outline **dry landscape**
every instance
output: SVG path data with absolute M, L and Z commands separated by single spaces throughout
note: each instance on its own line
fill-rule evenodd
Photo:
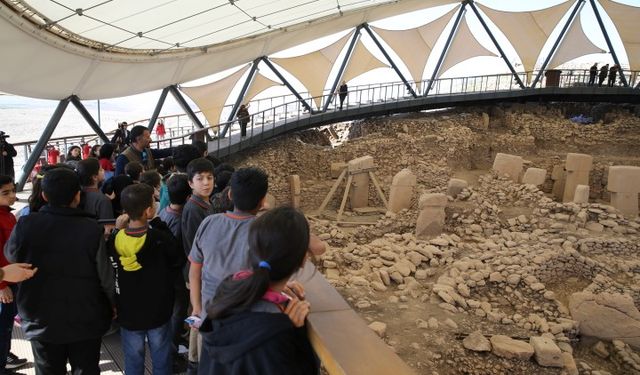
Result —
M 639 219 L 614 208 L 610 202 L 623 194 L 608 181 L 611 166 L 640 166 L 640 109 L 632 106 L 519 104 L 501 106 L 465 108 L 372 119 L 287 135 L 229 160 L 236 165 L 258 165 L 270 173 L 270 191 L 279 203 L 291 202 L 289 175 L 300 176 L 300 206 L 309 216 L 313 231 L 328 243 L 328 251 L 316 262 L 323 274 L 393 350 L 420 374 L 640 374 L 640 262 Z M 400 171 L 415 178 L 415 186 L 402 186 L 407 207 L 394 212 L 386 211 L 373 183 L 369 184 L 368 207 L 352 208 L 348 201 L 343 216 L 337 217 L 346 184 L 341 184 L 323 212 L 316 212 L 336 181 L 332 176 L 331 163 L 343 163 L 365 156 L 372 156 L 376 175 L 385 196 L 389 200 L 394 176 Z M 594 158 L 586 171 L 588 202 L 562 202 L 564 182 L 572 172 L 570 153 L 587 154 Z M 497 153 L 523 157 L 518 177 L 502 174 L 492 169 Z M 546 169 L 537 185 L 521 183 L 528 168 Z M 595 116 L 595 125 L 578 125 L 567 118 L 578 114 Z M 632 178 L 622 180 L 636 196 L 640 186 Z

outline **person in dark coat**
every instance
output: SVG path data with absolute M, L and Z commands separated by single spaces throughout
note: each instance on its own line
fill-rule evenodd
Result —
M 342 81 L 342 83 L 339 88 L 338 92 L 340 101 L 340 110 L 344 109 L 343 108 L 343 104 L 348 94 L 348 86 L 346 82 L 347 81 Z
M 595 83 L 596 75 L 597 77 L 598 73 L 597 63 L 594 63 L 590 68 L 590 74 L 589 79 L 588 86 L 593 86 Z
M 198 371 L 200 375 L 229 374 L 276 374 L 280 375 L 295 374 L 319 374 L 319 362 L 308 339 L 304 325 L 310 306 L 304 299 L 304 293 L 301 286 L 292 287 L 288 279 L 304 265 L 310 241 L 309 226 L 303 214 L 291 207 L 279 207 L 266 212 L 252 223 L 249 232 L 249 259 L 252 269 L 238 272 L 226 278 L 217 288 L 215 296 L 208 305 L 206 318 L 200 328 L 203 339 L 203 344 Z
M 618 72 L 620 69 L 620 67 L 616 64 L 614 64 L 609 70 L 608 81 L 607 86 L 609 87 L 613 87 L 615 84 Z
M 609 68 L 609 67 L 608 63 L 600 68 L 599 77 L 598 86 L 602 86 L 607 76 Z
M 250 116 L 247 105 L 242 104 L 238 110 L 237 114 L 237 118 L 241 129 L 241 137 L 246 137 L 246 133 L 247 125 L 250 120 Z
M 4 132 L 0 132 L 0 148 L 2 155 L 2 163 L 0 173 L 2 175 L 10 176 L 15 180 L 15 175 L 13 158 L 17 156 L 17 153 L 13 145 L 12 145 L 6 141 L 7 136 Z

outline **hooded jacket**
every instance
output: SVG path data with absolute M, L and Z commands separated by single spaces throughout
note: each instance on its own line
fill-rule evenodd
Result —
M 198 374 L 203 375 L 213 374 L 217 375 L 224 374 L 299 375 L 313 375 L 319 373 L 319 362 L 306 335 L 306 327 L 295 328 L 287 315 L 280 313 L 258 312 L 244 312 L 219 320 L 212 320 L 206 319 L 200 329 L 203 339 L 203 345 Z

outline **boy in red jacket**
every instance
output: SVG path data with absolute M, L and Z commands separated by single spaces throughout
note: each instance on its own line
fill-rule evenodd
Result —
M 14 301 L 15 285 L 4 282 L 0 282 L 0 374 L 17 374 L 11 370 L 25 365 L 28 360 L 19 358 L 10 352 L 13 324 L 16 313 L 16 305 Z M 16 191 L 13 179 L 9 176 L 1 175 L 0 178 L 0 249 L 3 249 L 5 244 L 9 238 L 12 230 L 16 223 L 16 218 L 11 212 L 11 207 L 16 201 Z M 9 263 L 2 252 L 0 250 L 0 268 L 9 264 Z

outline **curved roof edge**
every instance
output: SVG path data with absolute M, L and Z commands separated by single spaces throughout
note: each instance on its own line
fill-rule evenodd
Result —
M 304 22 L 287 28 L 237 40 L 200 48 L 155 55 L 129 55 L 121 53 L 102 52 L 64 39 L 41 28 L 4 5 L 0 4 L 0 45 L 5 52 L 0 60 L 0 91 L 28 97 L 59 100 L 74 94 L 83 99 L 100 99 L 125 96 L 161 89 L 167 86 L 200 78 L 249 62 L 260 56 L 269 55 L 321 37 L 354 27 L 360 24 L 414 11 L 459 2 L 455 0 L 405 0 L 389 4 L 377 5 L 337 15 Z

